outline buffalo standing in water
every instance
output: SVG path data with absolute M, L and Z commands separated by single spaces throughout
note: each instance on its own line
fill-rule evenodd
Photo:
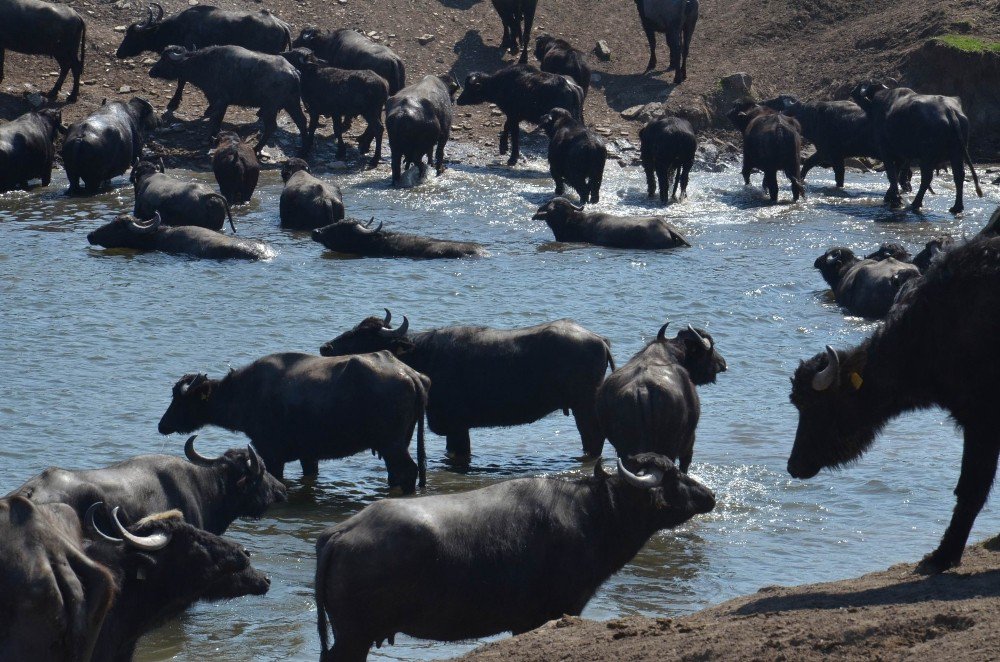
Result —
M 673 117 L 664 117 L 649 121 L 639 132 L 641 144 L 641 160 L 647 182 L 647 192 L 650 198 L 655 195 L 658 182 L 660 190 L 660 202 L 665 205 L 672 199 L 678 200 L 677 192 L 679 187 L 682 196 L 686 196 L 690 170 L 693 166 L 697 147 L 697 137 L 691 124 L 685 119 Z M 670 190 L 673 179 L 673 191 Z
M 202 227 L 211 230 L 221 230 L 227 217 L 234 234 L 236 229 L 228 203 L 223 195 L 200 183 L 183 182 L 165 174 L 163 163 L 157 164 L 143 160 L 133 166 L 130 179 L 134 186 L 134 214 L 140 218 L 152 218 L 156 213 L 164 225 L 181 226 L 186 225 Z
M 401 632 L 414 637 L 447 641 L 462 640 L 508 632 L 522 634 L 564 614 L 579 615 L 600 586 L 634 557 L 653 534 L 714 510 L 715 498 L 709 489 L 680 471 L 664 456 L 646 453 L 618 463 L 618 475 L 608 475 L 598 461 L 593 476 L 570 481 L 556 478 L 529 478 L 507 481 L 468 493 L 376 502 L 341 524 L 324 531 L 317 540 L 316 601 L 323 662 L 364 662 L 370 649 Z M 328 622 L 336 640 L 330 648 Z
M 88 234 L 88 243 L 106 248 L 126 248 L 145 251 L 161 251 L 166 253 L 188 255 L 193 257 L 209 259 L 235 259 L 256 260 L 272 258 L 274 253 L 265 243 L 256 240 L 227 236 L 213 230 L 196 226 L 164 226 L 158 211 L 149 222 L 139 223 L 135 216 L 123 215 Z
M 230 206 L 246 204 L 250 201 L 259 179 L 260 164 L 252 148 L 235 132 L 223 131 L 215 138 L 216 144 L 212 154 L 212 167 L 220 191 Z
M 391 151 L 392 183 L 397 186 L 401 181 L 404 162 L 406 168 L 416 163 L 422 178 L 427 170 L 423 160 L 425 154 L 429 165 L 433 162 L 438 176 L 444 173 L 444 149 L 449 139 L 452 125 L 454 96 L 459 87 L 454 78 L 448 74 L 440 76 L 427 76 L 417 83 L 404 88 L 387 100 L 386 107 L 386 125 Z
M 443 240 L 402 233 L 383 231 L 381 222 L 375 229 L 369 227 L 374 219 L 365 224 L 349 218 L 312 231 L 312 239 L 333 251 L 376 257 L 405 257 L 429 259 L 472 257 L 486 255 L 483 246 L 477 243 Z
M 55 154 L 54 143 L 59 133 L 66 131 L 62 126 L 61 109 L 47 108 L 34 112 L 30 112 L 0 126 L 0 193 L 16 189 L 27 190 L 29 180 L 40 177 L 42 186 L 49 186 Z
M 907 304 L 894 307 L 884 325 L 857 347 L 841 352 L 831 347 L 800 365 L 793 376 L 790 400 L 799 411 L 799 422 L 787 468 L 792 477 L 806 479 L 816 476 L 823 468 L 844 466 L 862 457 L 888 422 L 904 412 L 938 406 L 946 410 L 964 433 L 964 449 L 953 517 L 938 547 L 921 561 L 917 571 L 936 574 L 959 564 L 974 521 L 987 499 L 996 473 L 1000 445 L 995 412 L 1000 393 L 1000 357 L 995 348 L 995 340 L 1000 334 L 1000 239 L 979 237 L 939 255 L 916 288 L 909 292 Z
M 750 176 L 755 169 L 764 173 L 763 186 L 768 192 L 772 203 L 777 202 L 779 191 L 777 177 L 778 171 L 782 171 L 790 181 L 794 201 L 806 195 L 801 179 L 801 141 L 800 126 L 796 120 L 781 114 L 768 107 L 752 102 L 746 101 L 736 103 L 726 116 L 743 135 L 743 158 L 742 175 L 746 185 L 750 186 Z

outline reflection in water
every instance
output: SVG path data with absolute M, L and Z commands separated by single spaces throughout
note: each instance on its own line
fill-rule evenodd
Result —
M 1 493 L 54 463 L 68 468 L 101 466 L 138 453 L 182 453 L 183 437 L 160 437 L 155 430 L 177 377 L 197 370 L 214 376 L 275 351 L 317 351 L 319 345 L 384 307 L 408 316 L 414 331 L 458 322 L 515 328 L 567 316 L 610 338 L 620 366 L 654 334 L 665 319 L 711 331 L 730 366 L 715 385 L 700 388 L 703 409 L 692 471 L 717 492 L 717 510 L 654 538 L 633 562 L 599 591 L 584 615 L 601 619 L 627 614 L 677 615 L 770 584 L 828 580 L 917 558 L 934 546 L 950 515 L 961 444 L 941 412 L 927 412 L 895 421 L 867 457 L 854 467 L 805 482 L 793 481 L 784 470 L 797 420 L 788 400 L 788 378 L 797 363 L 828 344 L 854 344 L 876 325 L 839 312 L 811 263 L 832 244 L 871 250 L 885 240 L 916 246 L 939 233 L 970 234 L 982 227 L 998 200 L 995 187 L 957 220 L 946 213 L 951 194 L 945 181 L 924 215 L 888 213 L 881 205 L 884 183 L 877 175 L 853 175 L 845 192 L 836 191 L 824 172 L 813 171 L 806 203 L 767 205 L 759 186 L 743 187 L 737 171 L 693 175 L 689 200 L 662 210 L 694 244 L 691 249 L 647 252 L 553 244 L 548 227 L 529 218 L 552 190 L 542 162 L 510 171 L 459 165 L 411 190 L 391 190 L 387 170 L 326 175 L 343 188 L 349 216 L 382 220 L 400 231 L 486 243 L 491 258 L 447 261 L 340 259 L 303 235 L 278 229 L 279 175 L 265 170 L 255 202 L 235 211 L 241 236 L 265 239 L 278 253 L 272 261 L 240 264 L 91 248 L 84 235 L 133 204 L 127 184 L 95 198 L 68 198 L 60 176 L 50 188 L 0 196 L 0 423 Z M 315 539 L 319 532 L 387 495 L 383 463 L 365 453 L 344 460 L 323 462 L 316 481 L 301 481 L 296 464 L 289 465 L 289 499 L 259 522 L 237 522 L 228 533 L 253 552 L 255 564 L 272 576 L 269 596 L 196 607 L 143 640 L 138 660 L 196 659 L 315 660 L 319 652 L 312 592 Z M 445 440 L 428 433 L 428 494 L 459 492 L 510 478 L 539 475 L 572 478 L 592 473 L 593 463 L 581 463 L 574 420 L 556 413 L 529 427 L 472 431 L 474 466 L 467 474 L 450 471 L 442 461 Z M 645 214 L 658 207 L 646 198 L 642 172 L 609 165 L 600 211 Z M 398 637 L 396 646 L 374 651 L 371 659 L 434 659 L 457 655 L 477 643 L 441 644 Z M 198 439 L 206 455 L 247 442 L 243 436 L 206 428 Z M 988 506 L 977 522 L 978 537 L 996 530 L 1000 519 Z

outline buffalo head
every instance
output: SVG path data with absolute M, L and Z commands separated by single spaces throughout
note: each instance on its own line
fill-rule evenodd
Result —
M 120 59 L 136 56 L 147 50 L 155 50 L 155 46 L 152 45 L 154 36 L 158 31 L 163 18 L 164 10 L 158 3 L 151 3 L 147 8 L 149 15 L 142 21 L 131 24 L 126 30 L 124 38 L 116 53 L 116 57 Z M 154 7 L 157 11 L 154 17 Z
M 718 374 L 728 369 L 725 359 L 718 353 L 712 336 L 704 330 L 695 328 L 689 324 L 686 328 L 679 331 L 673 341 L 676 344 L 681 344 L 684 351 L 684 358 L 682 364 L 696 385 L 715 383 Z M 666 328 L 665 324 L 658 333 L 657 341 L 663 340 Z
M 801 107 L 801 103 L 794 95 L 782 94 L 772 99 L 762 102 L 761 105 L 777 112 L 789 113 L 794 115 L 791 110 Z
M 443 82 L 447 89 L 450 97 L 454 100 L 454 96 L 461 88 L 459 83 L 455 77 L 450 74 L 442 74 L 437 77 Z
M 467 77 L 464 84 L 463 89 L 456 102 L 459 106 L 480 104 L 489 101 L 488 95 L 486 89 L 486 75 L 480 72 L 474 72 Z
M 298 158 L 290 158 L 283 163 L 281 171 L 281 177 L 283 182 L 287 183 L 293 174 L 300 171 L 311 172 L 308 164 L 305 160 Z
M 640 453 L 623 460 L 619 458 L 617 477 L 606 473 L 599 460 L 595 468 L 595 476 L 600 480 L 607 481 L 622 499 L 633 503 L 637 510 L 649 512 L 656 529 L 670 528 L 680 525 L 696 515 L 711 512 L 716 504 L 713 492 L 693 478 L 681 472 L 668 457 L 653 453 Z
M 160 123 L 160 119 L 149 100 L 139 97 L 133 97 L 126 105 L 128 113 L 141 131 L 149 132 L 157 128 Z
M 568 111 L 562 108 L 554 108 L 541 118 L 539 124 L 543 129 L 548 137 L 552 138 L 556 131 L 566 123 L 570 123 L 574 121 L 573 115 Z
M 320 351 L 321 355 L 329 357 L 356 354 L 369 353 L 384 350 L 388 350 L 398 355 L 412 349 L 413 343 L 407 338 L 408 324 L 408 319 L 404 316 L 402 324 L 396 329 L 390 328 L 391 312 L 385 308 L 386 315 L 384 318 L 372 317 L 367 318 L 355 327 L 321 346 Z
M 370 228 L 374 221 L 374 217 L 365 224 L 353 219 L 342 220 L 312 231 L 312 239 L 331 250 L 349 253 L 360 252 L 383 238 L 381 221 L 376 228 Z
M 280 53 L 279 55 L 288 61 L 294 67 L 299 71 L 303 73 L 313 73 L 321 67 L 329 66 L 327 62 L 316 57 L 311 49 L 303 47 L 298 47 L 291 50 Z
M 900 244 L 887 242 L 882 244 L 876 251 L 866 256 L 865 259 L 880 261 L 891 258 L 903 262 L 907 262 L 912 258 L 907 249 Z
M 726 116 L 738 131 L 745 133 L 750 122 L 762 112 L 776 112 L 767 107 L 761 106 L 752 100 L 744 99 L 734 103 Z
M 555 41 L 555 38 L 551 35 L 547 33 L 544 33 L 537 36 L 534 53 L 535 58 L 539 61 L 543 59 Z
M 842 247 L 837 247 L 829 250 L 815 260 L 814 267 L 820 271 L 825 281 L 829 284 L 831 288 L 835 288 L 840 281 L 841 276 L 846 268 L 855 264 L 860 261 L 850 249 Z
M 171 403 L 158 424 L 158 429 L 160 433 L 165 435 L 177 432 L 184 433 L 190 433 L 207 424 L 210 411 L 210 399 L 213 391 L 218 382 L 210 379 L 205 374 L 188 374 L 181 378 L 173 387 Z
M 303 47 L 312 49 L 315 41 L 321 34 L 319 30 L 313 27 L 307 27 L 302 29 L 299 36 L 292 42 L 291 47 L 294 49 Z
M 162 160 L 158 163 L 154 163 L 150 161 L 137 161 L 133 165 L 130 174 L 129 181 L 137 187 L 146 179 L 152 175 L 165 172 L 165 168 L 163 165 Z
M 267 472 L 265 462 L 250 444 L 244 449 L 229 449 L 222 455 L 215 458 L 208 458 L 198 453 L 194 446 L 195 434 L 186 441 L 184 449 L 186 458 L 195 465 L 211 469 L 220 474 L 227 487 L 226 494 L 233 513 L 244 519 L 259 519 L 272 504 L 286 501 L 286 490 L 285 485 Z
M 149 77 L 171 80 L 176 80 L 183 77 L 184 66 L 187 61 L 195 51 L 186 49 L 184 46 L 172 45 L 164 49 L 159 59 L 151 68 L 149 72 Z
M 933 238 L 925 244 L 925 248 L 922 250 L 913 258 L 912 263 L 923 273 L 928 269 L 936 256 L 952 247 L 954 243 L 954 238 L 946 234 Z
M 850 94 L 850 98 L 862 108 L 867 111 L 871 109 L 879 92 L 886 91 L 890 89 L 885 83 L 873 80 L 867 80 L 857 84 Z
M 128 214 L 120 215 L 112 221 L 91 232 L 87 236 L 89 244 L 110 248 L 145 248 L 155 235 L 161 224 L 160 212 L 156 212 L 153 218 L 144 223 L 140 223 L 136 217 Z

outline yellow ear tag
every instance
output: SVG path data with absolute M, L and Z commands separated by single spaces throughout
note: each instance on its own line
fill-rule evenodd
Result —
M 852 385 L 855 390 L 859 390 L 863 384 L 863 380 L 861 376 L 856 372 L 852 372 L 849 377 Z

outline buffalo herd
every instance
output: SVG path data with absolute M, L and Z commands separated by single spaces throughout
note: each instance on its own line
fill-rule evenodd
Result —
M 520 329 L 462 325 L 414 330 L 387 310 L 339 333 L 312 353 L 274 353 L 217 377 L 192 371 L 175 381 L 158 432 L 191 434 L 207 425 L 245 434 L 250 444 L 208 459 L 187 438 L 183 457 L 144 454 L 99 470 L 49 468 L 0 500 L 0 589 L 19 600 L 0 599 L 0 660 L 131 660 L 139 637 L 194 603 L 267 593 L 270 581 L 251 565 L 249 552 L 222 536 L 234 519 L 263 517 L 270 506 L 285 501 L 284 465 L 298 461 L 304 476 L 316 477 L 320 462 L 369 451 L 384 463 L 391 494 L 411 495 L 428 482 L 424 427 L 445 438 L 445 461 L 461 472 L 473 462 L 471 430 L 528 425 L 558 411 L 574 418 L 584 459 L 597 459 L 592 476 L 575 479 L 523 478 L 456 495 L 383 500 L 318 535 L 314 599 L 323 660 L 357 661 L 398 633 L 447 642 L 531 629 L 564 614 L 579 614 L 602 584 L 635 556 L 652 535 L 714 510 L 714 493 L 689 475 L 701 409 L 697 387 L 714 383 L 728 367 L 711 333 L 686 323 L 670 338 L 665 325 L 619 369 L 607 338 L 566 318 Z M 237 236 L 231 208 L 252 201 L 261 169 L 259 158 L 285 111 L 298 129 L 301 153 L 281 163 L 280 225 L 341 254 L 429 259 L 489 256 L 485 246 L 400 232 L 347 216 L 341 188 L 313 174 L 307 160 L 322 116 L 331 118 L 338 159 L 346 156 L 345 134 L 358 117 L 366 122 L 357 148 L 376 169 L 387 133 L 393 186 L 410 167 L 443 173 L 455 105 L 493 104 L 505 118 L 498 148 L 512 166 L 520 160 L 521 122 L 537 123 L 549 138 L 548 161 L 556 192 L 531 218 L 547 223 L 556 240 L 649 251 L 691 246 L 663 216 L 619 216 L 584 208 L 598 203 L 609 147 L 583 116 L 592 75 L 585 53 L 549 33 L 534 41 L 539 69 L 526 63 L 537 0 L 491 0 L 504 27 L 500 46 L 520 59 L 493 72 L 429 75 L 407 85 L 405 64 L 395 52 L 354 30 L 293 29 L 268 11 L 229 11 L 198 4 L 169 17 L 156 2 L 124 32 L 117 58 L 155 53 L 150 77 L 177 82 L 165 115 L 177 110 L 188 82 L 205 94 L 212 167 L 220 191 L 174 177 L 142 151 L 161 118 L 147 100 L 109 101 L 67 128 L 58 109 L 42 108 L 0 126 L 0 192 L 50 183 L 58 138 L 71 194 L 95 194 L 130 169 L 135 207 L 87 234 L 89 244 L 215 259 L 269 260 L 275 253 L 263 242 Z M 976 238 L 934 237 L 915 254 L 892 242 L 863 257 L 844 246 L 829 249 L 814 262 L 841 307 L 854 315 L 886 321 L 859 346 L 845 351 L 828 347 L 795 370 L 790 396 L 800 420 L 786 469 L 803 480 L 860 458 L 889 420 L 906 411 L 940 405 L 964 432 L 965 444 L 954 515 L 938 548 L 922 560 L 920 571 L 936 574 L 959 564 L 972 524 L 990 492 L 1000 450 L 990 413 L 1000 370 L 987 346 L 1000 330 L 1000 210 Z M 956 190 L 952 213 L 962 212 L 966 166 L 979 196 L 983 195 L 969 153 L 969 128 L 959 100 L 865 80 L 842 101 L 738 100 L 727 115 L 743 138 L 743 180 L 760 170 L 771 202 L 779 198 L 778 173 L 788 179 L 794 202 L 805 196 L 804 178 L 813 167 L 831 167 L 841 188 L 848 158 L 875 157 L 885 166 L 887 205 L 900 207 L 915 164 L 921 174 L 912 209 L 919 210 L 938 166 L 950 166 Z M 86 50 L 86 23 L 73 9 L 36 0 L 0 3 L 0 81 L 4 50 L 54 57 L 61 68 L 50 99 L 73 72 L 72 101 L 77 99 Z M 685 197 L 699 139 L 688 120 L 662 116 L 639 132 L 648 195 L 666 203 Z M 656 68 L 656 34 L 665 34 L 675 85 L 684 82 L 699 0 L 634 0 L 651 50 L 647 71 Z M 230 105 L 257 109 L 262 129 L 254 145 L 221 127 Z M 600 459 L 606 440 L 616 450 L 616 472 L 606 472 Z M 817 150 L 802 162 L 805 141 Z M 567 183 L 580 204 L 564 196 Z

